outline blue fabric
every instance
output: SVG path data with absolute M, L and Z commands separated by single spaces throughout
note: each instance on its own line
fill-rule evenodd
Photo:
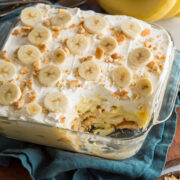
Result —
M 69 180 L 67 179 L 80 180 L 125 180 L 138 179 L 153 180 L 160 176 L 161 172 L 164 167 L 167 152 L 169 147 L 172 142 L 174 136 L 176 124 L 177 116 L 175 110 L 179 103 L 180 92 L 177 99 L 176 105 L 172 114 L 168 121 L 164 123 L 157 125 L 152 128 L 143 145 L 140 151 L 134 156 L 128 159 L 116 161 L 114 160 L 108 160 L 100 158 L 77 153 L 69 152 L 39 145 L 24 142 L 10 139 L 0 136 L 0 165 L 8 166 L 11 158 L 17 158 L 21 160 L 22 164 L 29 172 L 33 180 Z M 10 17 L 6 17 L 0 21 L 3 21 Z M 82 9 L 87 9 L 85 4 Z

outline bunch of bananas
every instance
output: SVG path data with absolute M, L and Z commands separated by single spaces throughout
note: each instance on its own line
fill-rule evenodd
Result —
M 180 0 L 110 0 L 112 1 L 106 0 L 98 0 L 99 3 L 104 10 L 111 14 L 120 14 L 125 15 L 132 16 L 139 19 L 150 22 L 159 21 L 157 20 L 169 18 L 176 16 L 180 16 Z

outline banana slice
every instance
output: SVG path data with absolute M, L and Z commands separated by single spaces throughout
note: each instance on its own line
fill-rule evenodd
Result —
M 41 54 L 38 48 L 32 45 L 23 45 L 18 51 L 18 58 L 22 63 L 27 65 L 31 65 L 35 62 L 40 59 L 40 56 Z
M 67 45 L 68 49 L 72 52 L 70 53 L 81 55 L 87 52 L 89 48 L 89 40 L 83 35 L 78 35 L 80 34 L 76 35 L 72 37 L 67 40 Z
M 122 67 L 119 67 L 113 70 L 112 73 L 112 79 L 115 84 L 119 87 L 121 88 L 126 87 L 130 84 L 131 78 L 131 73 L 126 67 L 120 66 Z
M 20 17 L 21 20 L 23 24 L 30 26 L 33 26 L 42 20 L 43 16 L 42 18 L 42 14 L 37 8 L 33 7 L 27 7 L 29 8 L 24 8 L 26 9 L 22 10 Z
M 42 109 L 40 105 L 35 103 L 31 103 L 27 105 L 26 110 L 26 111 L 29 115 L 34 116 L 40 113 L 41 113 Z
M 0 81 L 6 81 L 10 80 L 15 76 L 16 72 L 16 70 L 13 64 L 11 63 L 6 62 L 2 60 L 0 60 Z
M 0 86 L 0 104 L 3 105 L 9 105 L 16 101 L 20 98 L 21 94 L 21 90 L 20 89 L 16 84 L 10 83 L 6 83 Z
M 55 26 L 64 27 L 66 27 L 70 25 L 72 21 L 72 15 L 70 13 L 66 12 L 61 14 L 55 15 L 55 16 L 51 18 L 51 24 Z
M 39 76 L 39 80 L 42 85 L 47 86 L 51 86 L 55 84 L 59 79 L 61 75 L 61 71 L 60 70 L 57 66 L 53 65 L 48 65 L 46 66 L 40 70 L 39 74 L 38 78 Z
M 105 52 L 109 54 L 113 52 L 116 48 L 117 46 L 117 42 L 115 38 L 111 36 L 106 36 L 108 37 L 104 37 L 101 41 L 100 43 L 100 47 L 102 47 Z
M 124 21 L 120 26 L 120 28 L 123 32 L 127 36 L 132 39 L 134 39 L 139 35 L 141 31 L 141 27 L 137 22 L 130 20 L 126 21 Z
M 53 60 L 56 64 L 60 64 L 64 62 L 66 58 L 66 54 L 62 48 L 57 48 L 53 53 Z
M 40 45 L 47 42 L 50 37 L 50 31 L 48 30 L 49 29 L 43 26 L 40 26 L 36 28 L 31 31 L 28 36 L 28 40 L 34 45 Z
M 45 108 L 51 112 L 57 113 L 61 112 L 65 112 L 67 108 L 68 103 L 68 99 L 67 98 L 63 93 L 59 92 L 49 92 L 46 96 L 44 100 L 44 104 Z
M 101 33 L 108 25 L 107 21 L 105 20 L 106 19 L 100 16 L 92 16 L 87 18 L 86 18 L 83 25 L 84 25 L 84 28 L 90 33 L 96 34 L 97 33 Z
M 84 79 L 90 81 L 94 81 L 98 80 L 100 73 L 101 69 L 100 71 L 100 68 L 96 62 L 91 60 L 92 61 L 86 61 L 81 64 L 78 69 L 79 75 Z
M 145 96 L 149 96 L 152 92 L 152 90 L 153 90 L 151 81 L 148 79 L 141 79 L 139 80 L 138 80 L 136 85 L 137 89 L 137 90 L 141 95 Z
M 136 66 L 140 66 L 145 64 L 151 57 L 151 53 L 149 49 L 143 47 L 141 48 L 137 48 L 133 50 L 129 53 L 128 59 L 129 63 Z

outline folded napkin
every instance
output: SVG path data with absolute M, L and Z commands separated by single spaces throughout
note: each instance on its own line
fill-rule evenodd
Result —
M 154 126 L 151 130 L 144 143 L 144 144 L 138 153 L 132 157 L 124 160 L 109 160 L 105 159 L 82 154 L 65 151 L 43 146 L 10 139 L 0 136 L 0 165 L 8 166 L 11 158 L 17 158 L 21 160 L 22 164 L 29 172 L 33 180 L 66 180 L 70 179 L 77 180 L 89 180 L 93 179 L 102 180 L 127 180 L 140 179 L 153 180 L 160 176 L 162 170 L 163 170 L 166 159 L 166 155 L 169 147 L 172 142 L 174 136 L 176 124 L 177 116 L 175 111 L 176 107 L 180 105 L 179 99 L 180 97 L 180 93 L 179 93 L 174 110 L 169 120 L 161 124 Z M 0 21 L 3 21 L 10 17 L 5 17 Z

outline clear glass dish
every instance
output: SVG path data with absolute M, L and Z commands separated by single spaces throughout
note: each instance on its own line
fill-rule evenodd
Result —
M 57 128 L 49 125 L 41 124 L 33 122 L 26 122 L 14 119 L 8 119 L 8 117 L 0 117 L 0 135 L 15 139 L 34 143 L 63 149 L 92 155 L 112 159 L 123 159 L 128 158 L 134 155 L 141 147 L 148 133 L 153 126 L 159 123 L 166 121 L 172 113 L 174 106 L 179 86 L 180 72 L 179 63 L 180 55 L 180 51 L 175 50 L 173 46 L 170 55 L 170 62 L 172 62 L 172 66 L 170 67 L 169 72 L 165 81 L 162 86 L 161 91 L 156 99 L 156 103 L 154 105 L 152 116 L 147 127 L 143 129 L 137 131 L 127 130 L 120 130 L 114 133 L 109 136 L 104 136 L 96 135 L 89 133 L 67 130 L 69 129 Z M 0 41 L 0 51 L 7 40 L 6 39 L 13 28 L 19 20 L 18 18 L 15 18 L 0 24 L 0 30 L 1 34 Z M 151 25 L 157 29 L 162 28 L 155 25 Z M 170 35 L 168 35 L 172 42 L 173 41 Z

